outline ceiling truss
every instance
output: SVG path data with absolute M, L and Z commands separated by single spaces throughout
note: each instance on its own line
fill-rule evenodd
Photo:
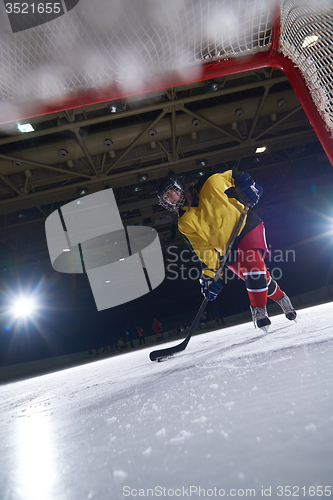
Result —
M 291 169 L 302 147 L 319 141 L 285 75 L 279 70 L 267 68 L 217 79 L 218 91 L 207 92 L 207 81 L 123 99 L 117 103 L 121 111 L 111 112 L 110 103 L 94 105 L 36 118 L 31 121 L 35 131 L 23 135 L 16 128 L 16 124 L 10 124 L 0 132 L 0 239 L 4 248 L 14 250 L 24 260 L 36 257 L 36 248 L 45 253 L 46 245 L 43 235 L 45 218 L 54 210 L 79 196 L 78 189 L 85 187 L 90 193 L 113 187 L 124 224 L 142 224 L 156 226 L 165 242 L 169 241 L 174 222 L 158 204 L 155 193 L 158 180 L 170 171 L 186 175 L 186 180 L 193 180 L 202 170 L 208 173 L 247 163 L 247 171 L 265 170 L 275 172 L 273 184 L 283 180 L 285 169 Z M 257 164 L 256 147 L 265 145 L 268 150 Z M 143 173 L 147 177 L 143 183 L 138 180 Z

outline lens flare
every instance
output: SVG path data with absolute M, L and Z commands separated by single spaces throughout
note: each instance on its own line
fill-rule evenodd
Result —
M 33 298 L 25 297 L 19 297 L 13 304 L 10 310 L 11 314 L 16 318 L 25 318 L 29 317 L 33 314 L 36 309 L 36 303 L 34 299 Z

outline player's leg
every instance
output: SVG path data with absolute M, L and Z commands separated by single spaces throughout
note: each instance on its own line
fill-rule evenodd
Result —
M 249 249 L 251 250 L 239 251 L 239 258 L 240 268 L 244 279 L 250 301 L 252 315 L 255 326 L 266 330 L 271 323 L 266 308 L 268 292 L 267 277 L 267 273 L 261 249 Z
M 269 298 L 278 303 L 281 308 L 287 319 L 292 320 L 296 320 L 297 314 L 289 298 L 280 288 L 277 282 L 271 277 L 269 272 L 267 270 L 268 299 Z

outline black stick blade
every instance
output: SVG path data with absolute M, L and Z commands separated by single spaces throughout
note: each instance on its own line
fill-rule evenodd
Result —
M 185 349 L 188 343 L 189 339 L 189 338 L 186 337 L 183 342 L 177 345 L 168 348 L 152 351 L 149 355 L 151 361 L 158 361 L 158 362 L 162 361 L 166 358 L 170 357 L 179 352 L 180 352 Z
M 160 361 L 168 357 L 170 357 L 177 353 L 182 351 L 186 348 L 188 343 L 199 321 L 208 301 L 204 299 L 196 316 L 187 335 L 183 341 L 179 344 L 168 348 L 158 350 L 151 352 L 149 356 L 151 361 Z

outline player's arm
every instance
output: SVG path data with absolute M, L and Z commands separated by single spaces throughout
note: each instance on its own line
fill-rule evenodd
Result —
M 215 300 L 217 296 L 221 291 L 223 286 L 220 280 L 214 281 L 214 277 L 219 265 L 220 256 L 213 246 L 209 245 L 203 238 L 196 234 L 189 235 L 186 235 L 194 251 L 199 258 L 202 264 L 202 272 L 199 281 L 201 288 L 201 293 L 204 295 L 205 299 L 210 301 Z
M 263 188 L 256 183 L 253 179 L 249 173 L 240 172 L 236 169 L 232 169 L 232 177 L 234 181 L 235 187 L 235 192 L 238 198 L 244 205 L 248 204 L 252 207 L 257 204 L 263 192 Z

